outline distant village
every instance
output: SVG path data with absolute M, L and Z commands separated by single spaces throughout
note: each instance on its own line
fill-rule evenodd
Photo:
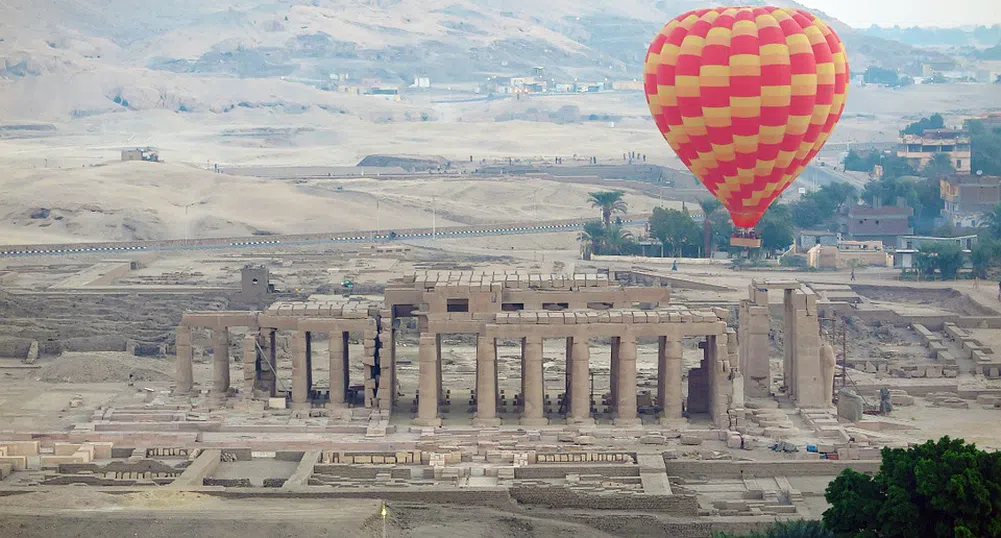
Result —
M 499 95 L 595 93 L 605 91 L 643 91 L 643 82 L 637 79 L 627 80 L 559 80 L 547 76 L 545 67 L 536 67 L 530 76 L 492 76 L 473 90 L 473 93 L 483 96 Z M 397 85 L 387 84 L 377 79 L 361 79 L 356 82 L 351 80 L 348 74 L 331 75 L 330 83 L 326 84 L 324 89 L 359 95 L 400 96 L 408 90 L 426 90 L 432 88 L 432 81 L 430 77 L 416 76 L 411 84 L 405 87 Z

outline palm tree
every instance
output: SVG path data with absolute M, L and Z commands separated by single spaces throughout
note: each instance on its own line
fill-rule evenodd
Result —
M 584 259 L 590 259 L 589 254 L 599 254 L 602 241 L 604 241 L 606 230 L 600 222 L 594 221 L 590 221 L 585 224 L 578 238 L 584 245 L 585 254 Z
M 609 249 L 616 254 L 620 254 L 628 245 L 632 243 L 633 237 L 632 233 L 625 229 L 620 225 L 612 225 L 605 230 L 605 242 Z
M 713 234 L 711 216 L 718 210 L 724 206 L 717 198 L 704 198 L 698 201 L 703 212 L 704 218 L 703 224 L 704 250 L 703 255 L 707 258 L 712 258 L 712 240 Z
M 1001 237 L 1001 204 L 998 204 L 991 210 L 985 213 L 980 225 L 986 230 L 989 236 L 996 239 Z
M 606 229 L 611 223 L 611 215 L 616 212 L 625 214 L 627 210 L 627 204 L 623 199 L 624 191 L 607 191 L 605 192 L 590 192 L 588 199 L 592 207 L 601 209 L 602 220 Z
M 699 204 L 707 220 L 708 220 L 709 216 L 724 205 L 720 201 L 715 198 L 705 198 L 700 200 L 699 199 Z
M 945 153 L 936 153 L 924 166 L 922 170 L 922 175 L 927 178 L 938 179 L 943 176 L 947 176 L 955 174 L 956 170 L 949 155 Z

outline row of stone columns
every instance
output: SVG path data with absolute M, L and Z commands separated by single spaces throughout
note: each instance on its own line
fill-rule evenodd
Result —
M 635 336 L 628 335 L 612 339 L 610 390 L 615 424 L 626 426 L 640 424 L 637 406 L 637 349 Z M 588 338 L 567 338 L 566 396 L 568 422 L 572 424 L 591 424 L 590 351 Z M 436 426 L 442 424 L 438 413 L 441 385 L 440 335 L 425 334 L 420 337 L 418 353 L 419 385 L 417 425 Z M 546 425 L 543 361 L 543 337 L 527 336 L 522 339 L 522 386 L 523 412 L 521 423 L 528 426 Z M 497 413 L 497 362 L 496 339 L 478 335 L 476 343 L 476 390 L 477 412 L 473 422 L 478 425 L 496 425 L 500 423 Z M 658 397 L 663 409 L 660 418 L 669 421 L 682 420 L 682 344 L 680 340 L 661 337 L 659 349 Z
M 312 334 L 307 331 L 293 331 L 291 340 L 292 372 L 291 398 L 293 404 L 306 405 L 309 400 L 309 393 L 312 388 Z M 333 406 L 343 405 L 346 401 L 349 379 L 348 333 L 343 331 L 330 332 L 329 370 L 330 374 L 330 401 Z M 193 366 L 192 327 L 182 325 L 178 327 L 176 334 L 176 393 L 183 394 L 190 392 L 194 385 Z M 228 327 L 212 329 L 213 365 L 213 391 L 220 395 L 228 393 L 231 386 Z M 260 335 L 249 334 L 245 338 L 243 364 L 248 393 L 252 390 L 257 371 L 257 365 L 261 358 L 258 349 Z M 271 368 L 275 363 L 275 334 L 271 330 L 270 355 Z

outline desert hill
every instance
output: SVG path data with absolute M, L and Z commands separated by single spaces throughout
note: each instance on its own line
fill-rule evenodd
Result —
M 537 65 L 546 67 L 546 76 L 567 81 L 638 78 L 649 39 L 665 21 L 689 9 L 716 3 L 690 0 L 551 1 L 505 0 L 240 0 L 159 2 L 150 0 L 6 0 L 0 18 L 0 114 L 3 118 L 58 120 L 155 108 L 177 112 L 227 111 L 237 107 L 277 107 L 280 112 L 295 112 L 311 106 L 352 114 L 366 112 L 349 96 L 329 91 L 336 85 L 364 84 L 409 85 L 417 76 L 428 77 L 439 87 L 450 84 L 472 86 L 494 75 L 529 75 Z M 917 53 L 912 47 L 871 37 L 828 18 L 848 43 L 854 67 Z M 797 7 L 794 1 L 772 2 Z M 419 116 L 428 110 L 409 110 Z

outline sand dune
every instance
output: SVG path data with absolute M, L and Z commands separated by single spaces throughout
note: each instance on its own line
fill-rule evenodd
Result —
M 438 226 L 571 218 L 595 215 L 586 202 L 587 192 L 595 187 L 536 180 L 443 179 L 395 180 L 357 179 L 347 180 L 277 181 L 212 173 L 186 165 L 132 162 L 70 169 L 20 169 L 0 180 L 0 190 L 9 194 L 0 201 L 0 241 L 5 243 L 50 242 L 73 240 L 143 240 L 342 231 L 432 226 L 432 200 Z M 634 213 L 650 212 L 657 200 L 630 192 L 626 199 Z

